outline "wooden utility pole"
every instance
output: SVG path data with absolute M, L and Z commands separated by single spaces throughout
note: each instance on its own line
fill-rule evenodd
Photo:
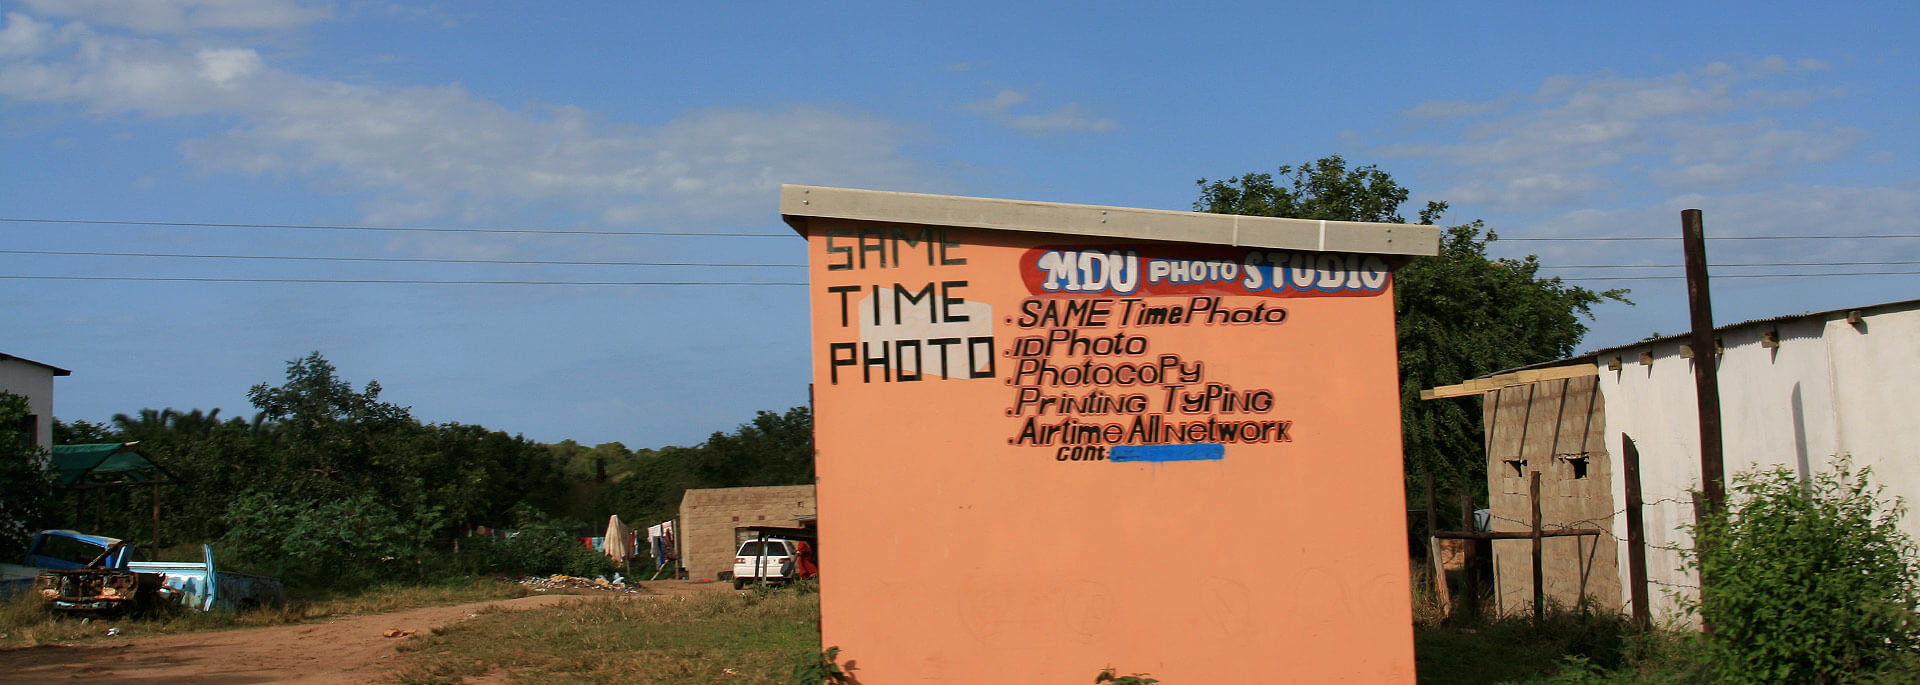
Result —
M 1725 496 L 1721 415 L 1717 380 L 1718 350 L 1714 336 L 1701 210 L 1687 209 L 1682 212 L 1684 251 L 1692 329 L 1691 340 L 1698 410 L 1703 502 L 1696 502 L 1696 522 L 1703 522 L 1724 512 Z M 1698 579 L 1703 597 L 1710 580 L 1703 568 Z M 1694 542 L 1696 555 L 1704 555 L 1706 542 L 1696 536 Z M 1712 635 L 1715 626 L 1703 618 L 1702 631 Z
M 1709 515 L 1722 509 L 1725 502 L 1721 414 L 1717 378 L 1717 346 L 1715 342 L 1704 240 L 1702 212 L 1696 208 L 1682 211 L 1685 264 L 1692 329 L 1690 338 L 1698 408 L 1702 488 L 1706 501 L 1704 509 Z

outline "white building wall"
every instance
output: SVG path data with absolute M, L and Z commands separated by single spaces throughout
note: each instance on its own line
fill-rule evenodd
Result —
M 54 372 L 46 367 L 13 359 L 0 359 L 0 390 L 27 397 L 31 413 L 37 416 L 39 443 L 40 447 L 50 449 L 52 444 L 53 396 Z
M 1889 494 L 1920 504 L 1920 460 L 1912 459 L 1920 429 L 1920 412 L 1901 396 L 1920 384 L 1920 305 L 1868 315 L 1856 326 L 1838 315 L 1760 323 L 1720 332 L 1724 352 L 1719 360 L 1725 473 L 1729 475 L 1781 465 L 1802 474 L 1824 470 L 1835 455 L 1850 454 L 1856 466 L 1871 467 Z M 1666 342 L 1600 354 L 1600 388 L 1605 399 L 1607 446 L 1621 455 L 1622 436 L 1632 436 L 1640 453 L 1652 612 L 1656 620 L 1680 620 L 1679 597 L 1697 597 L 1697 575 L 1685 569 L 1679 549 L 1691 548 L 1691 536 L 1680 528 L 1693 522 L 1692 490 L 1700 486 L 1698 417 L 1691 359 L 1680 357 L 1681 342 Z M 1621 587 L 1628 587 L 1625 515 L 1614 518 L 1613 532 L 1619 543 Z M 1615 500 L 1625 505 L 1624 467 L 1613 470 Z M 1920 517 L 1908 516 L 1901 527 L 1920 540 Z M 1779 346 L 1764 347 L 1761 336 L 1777 330 Z M 1607 370 L 1607 362 L 1617 354 L 1623 363 L 1620 371 Z M 1642 351 L 1652 353 L 1651 365 L 1640 362 Z

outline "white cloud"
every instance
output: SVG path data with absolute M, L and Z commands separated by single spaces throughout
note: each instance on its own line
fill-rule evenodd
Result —
M 1912 235 L 1910 217 L 1920 213 L 1920 181 L 1901 184 L 1869 187 L 1796 185 L 1725 194 L 1688 194 L 1653 205 L 1613 210 L 1584 209 L 1567 212 L 1520 227 L 1502 235 L 1534 237 L 1625 236 L 1678 236 L 1682 209 L 1701 209 L 1708 238 L 1764 236 Z M 1879 261 L 1920 259 L 1920 239 L 1835 239 L 1803 240 L 1749 240 L 1711 241 L 1709 263 L 1717 265 L 1715 273 L 1749 273 L 1725 265 L 1762 262 Z M 1538 253 L 1549 264 L 1678 263 L 1678 243 L 1593 242 L 1495 243 L 1500 252 Z
M 228 131 L 181 145 L 185 157 L 211 171 L 290 175 L 373 194 L 367 206 L 372 221 L 414 221 L 439 216 L 470 217 L 528 202 L 553 202 L 615 221 L 668 217 L 769 216 L 778 183 L 808 183 L 923 190 L 937 185 L 899 150 L 910 137 L 907 129 L 868 115 L 814 107 L 696 111 L 653 128 L 605 123 L 588 111 L 562 106 L 511 108 L 475 96 L 458 85 L 388 88 L 306 77 L 276 68 L 252 48 L 190 49 L 157 39 L 116 36 L 72 25 L 60 40 L 65 47 L 39 59 L 0 60 L 0 96 L 24 102 L 71 103 L 99 115 L 131 114 L 159 118 L 213 115 L 234 123 Z
M 1434 101 L 1419 104 L 1407 111 L 1405 115 L 1418 119 L 1446 119 L 1496 114 L 1507 108 L 1511 104 L 1503 101 L 1475 102 L 1461 101 Z
M 49 25 L 35 20 L 26 14 L 9 12 L 4 15 L 4 26 L 0 26 L 0 56 L 37 54 L 45 49 L 50 33 Z
M 1094 116 L 1077 104 L 1069 103 L 1061 105 L 1051 111 L 1039 113 L 1017 113 L 1013 111 L 1031 102 L 1029 94 L 1012 90 L 1001 90 L 988 99 L 963 105 L 963 109 L 981 114 L 995 122 L 1029 135 L 1049 135 L 1075 133 L 1095 133 L 1115 130 L 1120 126 L 1115 121 Z
M 1648 179 L 1670 193 L 1722 190 L 1757 181 L 1780 180 L 1796 165 L 1830 161 L 1849 153 L 1867 135 L 1860 130 L 1821 124 L 1793 124 L 1780 115 L 1843 92 L 1774 87 L 1796 74 L 1829 68 L 1824 62 L 1768 57 L 1742 65 L 1714 63 L 1692 71 L 1647 78 L 1629 78 L 1609 74 L 1552 76 L 1526 97 L 1509 96 L 1483 102 L 1449 101 L 1423 103 L 1407 110 L 1407 116 L 1433 128 L 1439 142 L 1395 144 L 1377 148 L 1387 156 L 1435 159 L 1457 168 L 1459 183 L 1436 194 L 1463 202 L 1487 203 L 1495 210 L 1529 212 L 1591 201 L 1597 191 L 1639 185 Z
M 218 87 L 227 88 L 232 87 L 237 80 L 262 70 L 265 66 L 257 53 L 251 49 L 237 48 L 205 50 L 196 54 L 202 76 Z
M 327 19 L 332 13 L 326 6 L 292 0 L 24 0 L 24 4 L 40 15 L 76 19 L 93 25 L 123 28 L 146 34 L 174 34 L 205 30 L 266 31 L 292 29 Z

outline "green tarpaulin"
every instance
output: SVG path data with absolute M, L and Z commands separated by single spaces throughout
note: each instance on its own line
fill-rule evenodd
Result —
M 79 487 L 91 485 L 133 485 L 171 482 L 168 472 L 135 451 L 136 443 L 106 443 L 96 444 L 54 446 L 52 458 L 60 473 L 56 485 L 64 487 Z

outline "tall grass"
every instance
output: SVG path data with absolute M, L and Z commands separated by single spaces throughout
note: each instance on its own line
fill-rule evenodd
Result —
M 345 616 L 388 612 L 427 606 L 438 606 L 526 596 L 529 592 L 524 586 L 485 578 L 457 577 L 433 585 L 389 584 L 351 590 L 299 595 L 281 605 L 238 612 L 224 611 L 201 612 L 176 608 L 153 615 L 89 619 L 50 611 L 44 601 L 28 593 L 0 603 L 0 648 L 79 643 L 107 636 L 109 629 L 116 629 L 121 638 L 288 624 Z
M 818 594 L 789 590 L 644 598 L 579 603 L 528 611 L 490 612 L 403 644 L 398 679 L 405 683 L 455 683 L 485 676 L 503 677 L 514 682 L 739 683 L 785 683 L 796 664 L 819 655 Z

